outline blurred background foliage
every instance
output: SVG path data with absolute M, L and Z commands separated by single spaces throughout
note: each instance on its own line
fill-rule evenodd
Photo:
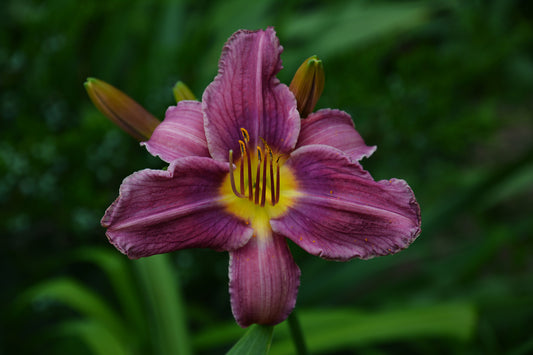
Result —
M 525 354 L 533 351 L 533 217 L 533 7 L 526 0 L 395 2 L 334 0 L 266 0 L 50 1 L 8 0 L 0 4 L 0 230 L 4 244 L 0 250 L 0 353 L 119 354 L 221 353 L 244 333 L 232 321 L 227 286 L 227 254 L 204 250 L 188 250 L 132 262 L 109 246 L 98 220 L 116 196 L 122 179 L 138 169 L 164 167 L 133 140 L 105 119 L 91 104 L 82 85 L 88 75 L 100 78 L 123 90 L 161 119 L 173 99 L 171 88 L 178 79 L 187 83 L 198 97 L 216 74 L 218 57 L 225 40 L 238 28 L 256 29 L 274 25 L 285 49 L 280 80 L 288 84 L 301 61 L 316 53 L 324 62 L 327 83 L 317 108 L 332 107 L 349 111 L 366 143 L 379 145 L 376 153 L 362 164 L 376 179 L 405 178 L 413 187 L 422 209 L 423 233 L 410 248 L 395 256 L 345 263 L 326 262 L 290 246 L 303 273 L 297 308 L 310 351 L 317 353 L 360 354 L 408 353 L 419 354 Z M 284 323 L 275 329 L 272 354 L 293 353 Z

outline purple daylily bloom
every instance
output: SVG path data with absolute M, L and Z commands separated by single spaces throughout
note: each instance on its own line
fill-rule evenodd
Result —
M 395 253 L 407 247 L 420 233 L 420 210 L 412 191 L 405 181 L 395 179 L 377 182 L 357 163 L 361 158 L 370 156 L 376 148 L 366 145 L 354 127 L 350 116 L 343 111 L 326 109 L 310 114 L 306 120 L 300 119 L 293 93 L 275 77 L 281 68 L 281 47 L 273 29 L 262 31 L 238 31 L 226 43 L 219 64 L 219 73 L 203 94 L 202 102 L 182 101 L 167 110 L 165 119 L 155 130 L 149 141 L 143 143 L 150 153 L 171 164 L 167 170 L 144 170 L 134 173 L 123 181 L 118 198 L 107 210 L 102 220 L 110 242 L 132 259 L 188 248 L 209 248 L 230 253 L 229 278 L 232 311 L 238 324 L 244 327 L 254 323 L 273 325 L 285 320 L 295 306 L 300 274 L 287 246 L 286 237 L 311 254 L 327 259 L 345 261 L 354 258 L 364 259 Z

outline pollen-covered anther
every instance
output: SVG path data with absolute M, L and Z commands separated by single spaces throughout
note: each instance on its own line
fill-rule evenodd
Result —
M 238 141 L 241 153 L 240 159 L 234 163 L 233 150 L 229 150 L 230 179 L 232 190 L 237 197 L 242 198 L 246 198 L 258 205 L 264 207 L 267 201 L 267 190 L 270 190 L 270 204 L 274 206 L 279 202 L 280 182 L 280 176 L 279 157 L 275 160 L 272 150 L 263 138 L 261 138 L 264 147 L 257 146 L 255 151 L 252 151 L 249 146 L 250 137 L 246 129 L 242 128 L 240 129 L 243 139 Z M 236 181 L 235 165 L 238 165 L 239 175 L 239 184 L 238 189 Z M 276 176 L 274 173 L 274 165 L 276 165 Z

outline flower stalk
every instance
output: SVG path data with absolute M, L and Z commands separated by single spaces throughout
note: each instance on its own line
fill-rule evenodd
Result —
M 305 341 L 299 320 L 297 316 L 297 312 L 293 311 L 288 317 L 287 321 L 292 339 L 296 349 L 296 353 L 299 355 L 307 355 L 308 353 L 307 347 Z

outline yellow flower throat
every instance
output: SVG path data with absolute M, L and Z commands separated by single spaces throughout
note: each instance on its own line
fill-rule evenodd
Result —
M 241 132 L 243 139 L 239 141 L 241 156 L 237 162 L 233 162 L 233 151 L 229 150 L 229 161 L 230 171 L 223 183 L 221 189 L 221 194 L 224 198 L 228 211 L 251 224 L 258 234 L 266 233 L 269 229 L 269 219 L 283 215 L 292 204 L 297 194 L 296 187 L 296 182 L 290 168 L 282 166 L 285 160 L 284 156 L 275 154 L 264 139 L 261 139 L 263 147 L 258 146 L 252 150 L 249 146 L 249 133 L 242 127 Z

